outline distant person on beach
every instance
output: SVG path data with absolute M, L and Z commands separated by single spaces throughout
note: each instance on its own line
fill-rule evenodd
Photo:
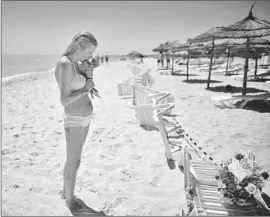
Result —
M 62 199 L 66 199 L 66 206 L 72 211 L 79 211 L 84 208 L 79 203 L 79 198 L 74 195 L 77 171 L 80 165 L 83 146 L 86 140 L 88 133 L 93 111 L 93 106 L 91 100 L 88 95 L 95 87 L 93 80 L 80 72 L 78 62 L 86 61 L 91 58 L 98 45 L 96 38 L 90 32 L 81 32 L 76 34 L 56 65 L 55 74 L 56 80 L 59 86 L 60 92 L 60 100 L 64 108 L 64 126 L 66 141 L 67 155 L 64 170 L 64 182 L 62 195 Z M 91 74 L 94 67 L 90 68 Z
M 160 52 L 160 58 L 161 66 L 163 69 L 164 65 L 164 57 L 163 52 Z
M 144 56 L 142 55 L 140 55 L 141 63 L 143 63 L 143 60 Z
M 170 57 L 168 53 L 167 58 L 167 70 L 170 66 Z
M 159 68 L 160 62 L 161 60 L 159 58 L 157 61 L 157 65 Z
M 108 63 L 109 61 L 109 59 L 107 55 L 105 57 L 105 62 Z
M 104 56 L 102 54 L 101 59 L 101 64 L 105 63 L 104 62 Z

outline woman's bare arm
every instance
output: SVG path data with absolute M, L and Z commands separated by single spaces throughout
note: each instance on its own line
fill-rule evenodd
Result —
M 79 99 L 86 94 L 87 94 L 87 91 L 83 89 L 81 89 L 77 91 L 71 92 L 70 86 L 70 82 L 71 82 L 75 75 L 75 73 L 72 65 L 69 61 L 63 60 L 60 63 L 59 61 L 60 67 L 59 66 L 60 88 L 60 97 L 61 103 L 65 106 L 67 106 L 73 103 Z

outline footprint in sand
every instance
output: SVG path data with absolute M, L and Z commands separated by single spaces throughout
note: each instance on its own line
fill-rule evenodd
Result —
M 104 132 L 105 128 L 98 128 L 98 129 L 93 131 L 92 134 L 91 140 L 94 141 L 98 139 L 101 133 L 102 134 Z
M 18 134 L 14 134 L 13 137 L 15 138 L 17 138 L 21 135 Z
M 233 134 L 230 138 L 231 139 L 237 139 L 246 138 L 247 136 L 247 135 L 240 133 L 235 133 L 237 134 Z
M 2 155 L 6 155 L 10 153 L 10 150 L 9 149 L 6 149 L 2 150 L 1 154 L 2 152 Z
M 33 152 L 29 154 L 33 156 L 36 157 L 40 155 L 38 152 L 37 152 Z

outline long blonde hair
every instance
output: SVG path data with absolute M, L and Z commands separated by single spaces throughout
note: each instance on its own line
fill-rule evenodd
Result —
M 86 46 L 86 44 L 90 42 L 91 43 L 95 46 L 99 45 L 96 39 L 93 34 L 90 33 L 86 31 L 82 31 L 82 32 L 77 33 L 73 38 L 71 42 L 68 46 L 64 53 L 63 52 L 62 56 L 66 56 L 73 53 L 75 50 L 77 46 L 82 46 L 84 49 Z

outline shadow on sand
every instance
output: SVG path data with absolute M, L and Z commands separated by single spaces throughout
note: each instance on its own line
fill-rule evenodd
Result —
M 180 73 L 183 71 L 175 71 L 171 74 L 174 76 L 184 76 L 182 77 L 186 76 L 185 77 L 187 76 L 186 73 L 187 72 Z M 189 77 L 200 76 L 197 74 L 189 74 Z
M 140 127 L 146 131 L 159 131 L 157 127 L 150 126 L 146 125 L 140 125 Z
M 205 82 L 205 85 L 208 81 L 207 80 L 199 79 L 191 79 L 189 80 L 185 80 L 181 82 L 183 82 L 192 84 L 196 83 L 194 84 L 204 84 Z M 211 79 L 210 83 L 222 83 L 222 81 L 212 80 Z
M 261 113 L 270 113 L 270 106 L 263 100 L 252 100 L 254 101 L 249 101 L 242 109 L 255 111 Z M 235 103 L 236 106 L 239 106 L 241 104 L 241 100 L 240 102 Z M 266 101 L 270 104 L 270 100 Z
M 94 210 L 85 204 L 84 201 L 78 198 L 76 198 L 76 202 L 83 208 L 78 211 L 75 211 L 70 209 L 71 212 L 73 216 L 105 216 L 107 215 L 103 212 L 102 211 L 100 212 Z
M 215 92 L 232 93 L 242 93 L 243 88 L 241 87 L 230 86 L 230 87 L 228 90 L 227 85 L 225 86 L 219 86 L 211 87 L 207 89 L 205 90 L 207 90 Z M 246 89 L 247 93 L 254 93 L 263 92 L 267 92 L 267 91 L 254 88 L 248 88 Z

